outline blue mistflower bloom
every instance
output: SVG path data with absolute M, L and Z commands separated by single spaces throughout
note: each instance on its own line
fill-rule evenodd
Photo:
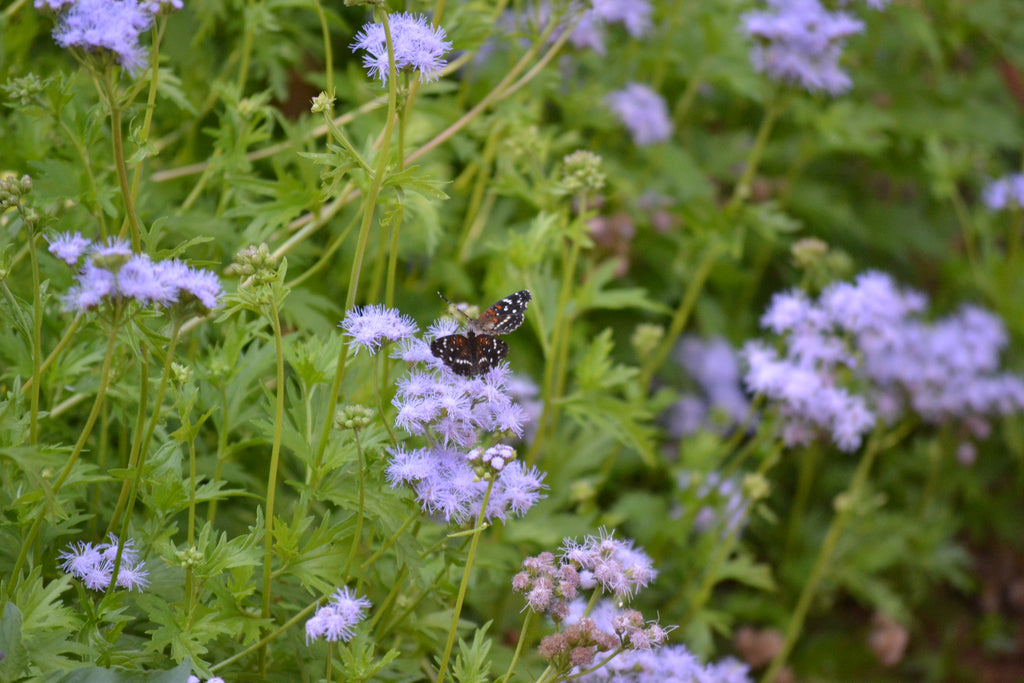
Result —
M 1013 207 L 1020 208 L 1024 207 L 1024 174 L 1012 174 L 995 180 L 985 188 L 983 195 L 984 202 L 988 208 L 994 211 Z
M 355 634 L 354 627 L 365 617 L 364 612 L 372 605 L 366 597 L 357 597 L 351 589 L 345 587 L 337 590 L 332 596 L 331 602 L 319 608 L 314 615 L 306 623 L 307 644 L 312 640 L 322 637 L 328 641 L 342 640 L 348 642 Z
M 365 349 L 372 355 L 387 341 L 398 341 L 408 338 L 418 330 L 415 322 L 407 316 L 394 309 L 389 309 L 382 305 L 369 305 L 351 309 L 339 326 L 343 328 L 345 335 L 351 337 L 354 344 Z
M 612 92 L 606 98 L 607 104 L 629 131 L 634 143 L 639 146 L 644 146 L 667 140 L 671 136 L 673 128 L 667 105 L 661 95 L 647 86 L 639 83 L 628 83 L 624 89 Z
M 810 92 L 822 91 L 835 95 L 846 91 L 853 85 L 848 75 L 840 69 L 838 64 L 845 38 L 863 31 L 864 24 L 845 12 L 829 12 L 816 0 L 766 0 L 769 10 L 749 12 L 743 15 L 743 32 L 759 40 L 751 49 L 750 57 L 755 70 L 766 74 L 772 79 L 792 83 Z
M 34 7 L 60 13 L 58 23 L 53 32 L 54 41 L 63 48 L 77 48 L 87 52 L 106 51 L 115 55 L 117 62 L 130 73 L 136 74 L 146 66 L 147 51 L 140 43 L 140 36 L 151 27 L 154 15 L 153 8 L 159 8 L 160 3 L 140 3 L 134 0 L 35 0 Z
M 389 20 L 396 70 L 409 69 L 419 72 L 420 82 L 437 80 L 446 62 L 442 57 L 453 48 L 443 28 L 429 25 L 426 16 L 401 13 L 390 16 Z M 380 79 L 385 85 L 389 72 L 389 64 L 386 37 L 383 24 L 367 23 L 356 36 L 351 48 L 354 52 L 361 49 L 366 52 L 363 63 L 371 78 Z
M 48 239 L 50 243 L 48 250 L 56 257 L 64 261 L 69 265 L 73 266 L 77 264 L 81 257 L 89 250 L 92 245 L 92 241 L 85 238 L 78 232 L 72 233 L 60 234 Z

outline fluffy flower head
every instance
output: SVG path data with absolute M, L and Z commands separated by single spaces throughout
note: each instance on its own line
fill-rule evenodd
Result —
M 630 132 L 634 144 L 641 146 L 649 145 L 666 140 L 671 136 L 673 128 L 667 105 L 661 95 L 647 86 L 639 83 L 628 83 L 624 89 L 612 92 L 606 97 L 606 103 Z
M 430 26 L 425 15 L 416 15 L 406 12 L 389 16 L 389 25 L 393 46 L 395 65 L 396 70 L 409 69 L 418 72 L 421 82 L 437 80 L 447 61 L 442 57 L 453 48 L 443 28 Z M 365 52 L 363 64 L 371 78 L 380 79 L 385 85 L 389 74 L 389 59 L 384 24 L 368 23 L 360 31 L 351 45 L 352 51 L 361 50 Z

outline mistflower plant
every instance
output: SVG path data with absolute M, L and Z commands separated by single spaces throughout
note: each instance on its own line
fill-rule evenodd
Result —
M 330 602 L 318 608 L 313 616 L 307 621 L 305 626 L 307 643 L 320 638 L 330 642 L 339 641 L 349 642 L 355 634 L 355 626 L 365 618 L 365 611 L 371 607 L 370 601 L 365 597 L 356 597 L 354 590 L 344 586 L 333 593 Z
M 665 420 L 670 434 L 677 439 L 692 434 L 703 428 L 723 431 L 746 420 L 752 407 L 743 390 L 739 355 L 736 350 L 722 337 L 704 339 L 694 336 L 687 336 L 682 339 L 673 352 L 674 359 L 684 368 L 700 389 L 700 395 L 685 392 L 666 412 Z M 712 416 L 724 418 L 724 424 L 712 420 Z
M 745 13 L 742 17 L 742 31 L 755 40 L 750 52 L 750 59 L 756 71 L 765 74 L 771 79 L 790 83 L 813 93 L 820 92 L 837 95 L 849 90 L 852 85 L 851 78 L 838 66 L 846 38 L 863 31 L 864 23 L 843 11 L 830 12 L 817 0 L 765 0 L 768 9 Z
M 635 145 L 644 146 L 662 142 L 670 138 L 673 128 L 667 105 L 661 95 L 646 85 L 634 82 L 627 84 L 625 88 L 611 93 L 606 98 L 607 104 L 629 131 Z
M 73 542 L 59 554 L 60 567 L 64 572 L 77 578 L 88 588 L 95 591 L 107 591 L 113 578 L 119 543 L 115 534 L 109 534 L 109 541 L 95 545 L 87 542 Z M 120 589 L 143 591 L 149 583 L 145 562 L 140 560 L 132 539 L 128 539 L 123 545 L 115 585 Z
M 420 82 L 436 81 L 447 62 L 444 57 L 453 47 L 443 27 L 430 25 L 425 15 L 404 12 L 389 16 L 389 25 L 393 46 L 395 68 L 399 71 L 408 70 L 417 72 Z M 381 80 L 383 86 L 387 81 L 390 71 L 386 35 L 383 24 L 370 22 L 364 25 L 350 46 L 353 51 L 364 50 L 363 64 L 371 78 Z

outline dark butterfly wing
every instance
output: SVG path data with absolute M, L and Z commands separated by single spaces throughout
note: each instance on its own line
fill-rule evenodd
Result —
M 488 335 L 499 335 L 508 334 L 515 330 L 523 323 L 528 303 L 532 300 L 532 295 L 529 290 L 521 290 L 506 297 L 495 303 L 486 310 L 474 321 L 472 326 L 477 333 Z
M 509 352 L 509 347 L 506 342 L 493 336 L 485 335 L 475 336 L 476 356 L 476 369 L 474 374 L 485 372 L 498 365 L 502 360 L 506 358 Z
M 460 334 L 455 334 L 434 339 L 431 343 L 431 353 L 457 374 L 465 377 L 476 373 L 476 365 L 474 349 L 474 344 L 470 338 Z

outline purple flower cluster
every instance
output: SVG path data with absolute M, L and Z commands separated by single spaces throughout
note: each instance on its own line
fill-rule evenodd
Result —
M 626 651 L 608 659 L 604 664 L 592 672 L 581 674 L 575 679 L 583 683 L 652 683 L 675 682 L 723 683 L 749 683 L 753 681 L 746 665 L 733 658 L 726 658 L 718 662 L 702 665 L 698 659 L 682 645 L 669 645 L 655 649 Z
M 347 642 L 355 635 L 355 626 L 365 618 L 364 611 L 371 607 L 370 601 L 364 597 L 356 597 L 354 591 L 346 587 L 338 589 L 332 596 L 330 602 L 318 608 L 313 616 L 306 623 L 306 636 L 307 644 L 316 639 L 322 637 L 327 641 L 332 642 L 340 640 Z
M 481 453 L 475 450 L 468 453 L 448 447 L 434 446 L 407 451 L 403 446 L 388 449 L 392 459 L 387 469 L 387 477 L 392 486 L 407 485 L 411 487 L 425 513 L 442 515 L 446 522 L 463 523 L 479 515 L 488 484 L 473 467 L 474 463 L 484 460 L 491 464 L 496 458 L 503 461 L 496 473 L 484 516 L 486 520 L 506 520 L 509 514 L 522 517 L 542 496 L 544 474 L 532 466 L 529 470 L 520 461 L 507 459 L 508 453 L 498 453 L 495 449 L 512 449 L 499 445 Z
M 750 58 L 756 71 L 765 73 L 773 79 L 792 83 L 811 92 L 823 91 L 835 95 L 846 91 L 853 85 L 848 75 L 839 68 L 839 61 L 846 37 L 863 31 L 864 24 L 845 12 L 828 12 L 818 0 L 764 0 L 769 7 L 765 10 L 745 13 L 742 18 L 744 33 L 758 40 L 751 49 Z
M 743 422 L 748 416 L 751 406 L 742 388 L 739 361 L 736 350 L 723 338 L 717 337 L 707 340 L 694 336 L 688 336 L 683 339 L 675 349 L 674 358 L 680 363 L 701 389 L 703 395 L 686 394 L 667 410 L 668 431 L 676 439 L 695 433 L 706 425 L 713 414 L 723 416 L 727 421 L 725 428 Z
M 983 199 L 987 207 L 994 211 L 1010 208 L 1024 208 L 1024 174 L 1011 174 L 995 180 L 986 187 L 983 193 Z
M 638 83 L 628 83 L 624 89 L 612 92 L 606 98 L 606 103 L 628 130 L 634 143 L 639 146 L 644 146 L 667 140 L 672 135 L 673 126 L 666 103 L 662 96 L 648 86 Z
M 745 381 L 750 390 L 777 402 L 784 423 L 783 437 L 787 444 L 807 443 L 821 432 L 829 433 L 838 447 L 849 452 L 859 447 L 863 436 L 881 418 L 892 422 L 908 409 L 917 413 L 926 423 L 939 424 L 956 421 L 971 428 L 975 436 L 983 436 L 986 416 L 1024 411 L 1024 381 L 1014 375 L 999 373 L 999 356 L 1009 340 L 1001 319 L 979 308 L 968 306 L 948 316 L 931 322 L 918 317 L 928 303 L 921 293 L 899 290 L 888 275 L 867 271 L 851 283 L 833 283 L 815 302 L 798 292 L 777 293 L 761 320 L 762 326 L 780 336 L 781 349 L 756 340 L 743 349 L 749 368 Z
M 60 568 L 65 572 L 82 581 L 87 588 L 98 591 L 104 591 L 109 588 L 118 551 L 118 538 L 110 533 L 108 542 L 95 545 L 87 542 L 80 542 L 69 544 L 68 548 L 59 554 Z M 123 547 L 115 586 L 129 590 L 144 590 L 148 585 L 148 575 L 144 561 L 139 560 L 133 541 L 129 539 Z
M 569 40 L 577 49 L 592 49 L 603 56 L 606 52 L 606 27 L 610 24 L 621 23 L 628 34 L 634 38 L 642 37 L 649 31 L 652 25 L 651 17 L 652 7 L 649 0 L 591 0 L 591 7 L 584 10 L 574 28 Z
M 127 242 L 114 239 L 105 244 L 91 242 L 77 233 L 61 234 L 51 238 L 49 250 L 54 256 L 73 266 L 83 262 L 76 279 L 76 283 L 64 297 L 65 309 L 83 312 L 113 300 L 133 300 L 142 306 L 155 304 L 167 307 L 194 303 L 207 310 L 215 308 L 222 291 L 219 279 L 215 274 L 207 270 L 193 268 L 178 260 L 155 262 L 146 254 L 133 254 Z
M 105 51 L 115 56 L 118 63 L 134 76 L 146 66 L 147 51 L 139 42 L 142 34 L 152 26 L 154 16 L 164 9 L 181 9 L 183 0 L 149 1 L 127 0 L 35 0 L 34 5 L 37 10 L 45 9 L 58 14 L 58 22 L 53 32 L 54 41 L 63 48 L 77 48 L 88 52 Z
M 742 484 L 738 477 L 723 478 L 718 472 L 711 472 L 701 477 L 692 476 L 689 472 L 682 472 L 678 478 L 679 490 L 691 492 L 695 505 L 701 506 L 694 518 L 693 525 L 695 530 L 702 533 L 709 530 L 719 530 L 723 537 L 739 531 L 745 523 L 751 503 L 744 494 Z
M 456 375 L 431 353 L 429 342 L 410 336 L 402 342 L 396 351 L 396 356 L 408 362 L 425 365 L 426 369 L 414 369 L 400 381 L 393 403 L 398 409 L 397 426 L 413 434 L 423 434 L 428 430 L 439 436 L 446 443 L 453 443 L 468 449 L 475 445 L 478 431 L 507 431 L 521 437 L 523 431 L 524 411 L 509 395 L 508 386 L 510 374 L 507 364 L 503 363 L 480 375 L 468 376 Z M 457 330 L 458 322 L 449 319 L 437 322 L 429 328 L 427 335 L 431 339 L 452 334 Z
M 405 339 L 417 333 L 417 326 L 411 318 L 394 309 L 388 309 L 382 305 L 370 305 L 351 309 L 339 325 L 357 346 L 357 353 L 359 347 L 364 348 L 372 355 L 378 350 L 383 343 Z
M 605 592 L 613 594 L 620 601 L 631 597 L 642 588 L 648 585 L 657 575 L 650 557 L 641 550 L 633 548 L 633 541 L 615 539 L 612 533 L 602 532 L 597 535 L 587 536 L 582 543 L 569 538 L 565 540 L 561 549 L 561 561 L 571 563 L 580 570 L 581 587 L 585 589 L 599 587 Z
M 389 16 L 389 26 L 392 39 L 396 70 L 410 69 L 418 72 L 420 82 L 437 80 L 446 62 L 442 57 L 453 48 L 443 28 L 429 25 L 426 17 L 405 12 Z M 371 78 L 380 79 L 385 85 L 389 74 L 389 60 L 384 25 L 379 23 L 367 23 L 356 35 L 351 47 L 352 51 L 365 50 L 363 64 Z
M 207 679 L 206 683 L 225 683 L 224 679 L 220 677 L 212 677 L 214 678 Z M 194 675 L 190 675 L 185 683 L 202 683 L 198 677 Z

